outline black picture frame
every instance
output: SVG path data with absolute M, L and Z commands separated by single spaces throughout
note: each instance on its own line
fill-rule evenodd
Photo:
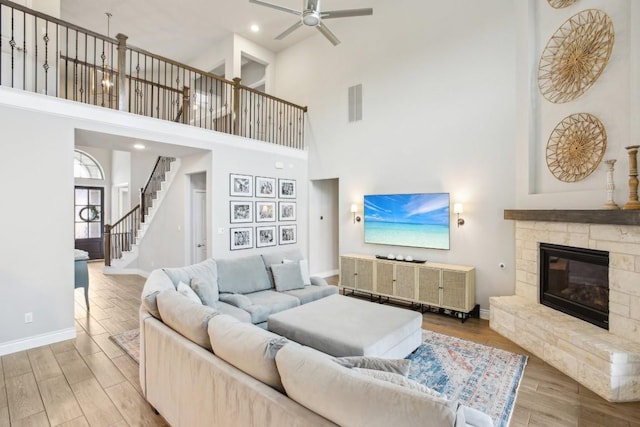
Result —
M 297 243 L 297 227 L 296 223 L 291 225 L 280 225 L 278 234 L 279 238 L 279 245 L 284 245 L 293 244 Z
M 230 250 L 236 250 L 253 249 L 253 227 L 237 227 L 235 228 L 230 228 Z
M 259 248 L 265 247 L 276 246 L 277 244 L 276 225 L 270 226 L 262 226 L 256 227 L 256 247 Z
M 260 198 L 276 198 L 277 187 L 275 178 L 256 176 L 255 179 L 255 197 Z
M 230 190 L 229 194 L 233 197 L 253 197 L 253 175 L 231 174 L 229 180 L 230 184 Z
M 276 221 L 276 201 L 256 201 L 255 204 L 256 205 L 255 212 L 255 222 L 259 223 L 272 222 Z
M 278 179 L 278 197 L 282 199 L 296 199 L 297 195 L 296 180 L 290 179 Z

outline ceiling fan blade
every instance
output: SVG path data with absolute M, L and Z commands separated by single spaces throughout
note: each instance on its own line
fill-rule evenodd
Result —
M 315 27 L 335 46 L 340 45 L 340 41 L 324 24 L 320 23 Z
M 347 17 L 364 16 L 373 15 L 373 8 L 363 8 L 361 9 L 350 9 L 344 10 L 326 11 L 321 13 L 321 18 L 323 19 L 342 18 Z
M 249 0 L 249 2 L 264 6 L 278 10 L 289 13 L 299 16 L 301 15 L 301 12 L 296 10 L 281 6 L 267 2 L 259 0 Z
M 297 29 L 303 25 L 302 21 L 298 21 L 293 25 L 280 34 L 276 37 L 274 38 L 277 40 L 281 40 Z

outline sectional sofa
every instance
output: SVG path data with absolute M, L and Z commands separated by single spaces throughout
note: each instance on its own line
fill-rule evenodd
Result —
M 329 426 L 333 425 L 354 426 L 422 425 L 492 427 L 491 419 L 486 415 L 449 400 L 396 373 L 357 368 L 358 362 L 346 364 L 336 358 L 286 339 L 263 328 L 271 314 L 335 294 L 338 290 L 319 278 L 306 278 L 305 262 L 299 252 L 280 252 L 225 260 L 210 260 L 188 267 L 154 270 L 143 288 L 140 312 L 140 381 L 145 398 L 172 426 Z

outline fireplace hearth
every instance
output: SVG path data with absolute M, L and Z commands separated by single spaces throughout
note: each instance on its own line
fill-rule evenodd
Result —
M 605 329 L 609 329 L 609 253 L 604 251 L 542 243 L 539 244 L 540 255 L 540 303 Z

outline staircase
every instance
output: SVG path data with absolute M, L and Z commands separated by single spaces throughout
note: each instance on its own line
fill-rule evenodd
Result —
M 138 248 L 161 205 L 180 167 L 180 160 L 175 158 L 159 156 L 145 187 L 141 189 L 140 198 L 140 203 L 120 219 L 112 225 L 104 224 L 104 239 L 105 273 L 116 274 L 132 268 L 138 257 Z

